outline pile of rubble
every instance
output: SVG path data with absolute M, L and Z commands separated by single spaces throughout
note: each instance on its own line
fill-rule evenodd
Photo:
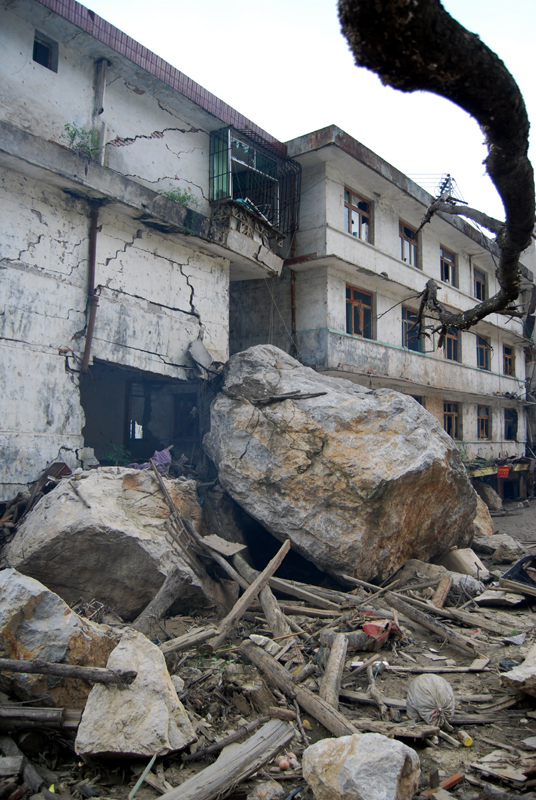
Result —
M 434 419 L 414 400 L 387 390 L 372 392 L 346 381 L 320 376 L 271 346 L 261 346 L 234 356 L 227 365 L 222 392 L 215 400 L 205 447 L 217 467 L 218 479 L 208 485 L 165 476 L 166 457 L 149 462 L 149 469 L 109 467 L 71 473 L 64 465 L 48 469 L 30 493 L 6 506 L 0 584 L 0 800 L 19 800 L 25 795 L 70 798 L 201 800 L 223 797 L 277 800 L 296 796 L 305 800 L 410 800 L 414 795 L 505 800 L 536 785 L 536 703 L 536 647 L 532 643 L 532 599 L 536 594 L 536 570 L 525 547 L 507 534 L 494 534 L 493 519 L 467 478 L 456 447 Z

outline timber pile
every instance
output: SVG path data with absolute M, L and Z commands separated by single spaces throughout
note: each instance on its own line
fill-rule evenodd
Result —
M 326 576 L 322 586 L 283 578 L 290 545 L 287 540 L 263 569 L 255 570 L 246 545 L 228 542 L 215 535 L 201 536 L 193 523 L 181 517 L 156 468 L 155 477 L 170 512 L 168 529 L 177 552 L 204 586 L 213 602 L 220 596 L 218 583 L 231 580 L 237 588 L 235 604 L 192 615 L 169 616 L 169 609 L 189 588 L 183 571 L 171 571 L 154 598 L 130 625 L 110 616 L 116 633 L 127 632 L 131 642 L 144 635 L 157 644 L 196 740 L 186 746 L 125 761 L 93 759 L 77 755 L 76 737 L 85 711 L 80 708 L 48 708 L 5 695 L 0 698 L 0 799 L 16 800 L 38 793 L 51 800 L 50 787 L 65 800 L 98 797 L 180 800 L 210 800 L 217 797 L 243 797 L 259 783 L 274 779 L 288 795 L 305 784 L 301 767 L 303 750 L 321 739 L 371 733 L 402 741 L 418 753 L 422 767 L 420 795 L 445 800 L 456 793 L 462 800 L 507 800 L 536 786 L 536 700 L 501 681 L 501 672 L 521 663 L 533 642 L 532 596 L 519 595 L 522 605 L 490 609 L 459 589 L 459 575 L 419 563 L 381 587 L 340 574 L 337 581 Z M 82 680 L 99 687 L 101 702 L 108 694 L 125 698 L 138 677 L 137 670 L 103 664 L 96 666 L 71 665 L 34 658 L 29 660 L 1 658 L 0 674 L 51 675 L 58 679 Z M 410 680 L 427 673 L 440 674 L 455 691 L 456 711 L 448 730 L 406 716 L 406 696 Z M 110 719 L 102 714 L 102 726 L 113 731 L 117 710 Z M 493 571 L 492 554 L 483 554 Z M 99 603 L 87 604 L 88 613 Z

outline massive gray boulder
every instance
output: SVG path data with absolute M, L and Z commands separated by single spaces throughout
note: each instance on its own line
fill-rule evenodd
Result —
M 85 479 L 72 483 L 72 479 L 65 479 L 49 494 L 44 497 L 23 522 L 14 538 L 2 554 L 9 565 L 41 581 L 71 605 L 82 597 L 87 603 L 95 598 L 109 607 L 126 620 L 133 620 L 155 596 L 169 571 L 177 566 L 192 578 L 193 584 L 189 592 L 205 599 L 196 578 L 178 554 L 165 525 L 170 512 L 154 477 L 150 472 L 118 467 L 110 467 L 90 471 Z M 168 490 L 181 515 L 194 523 L 201 534 L 205 533 L 202 511 L 197 499 L 195 481 L 182 479 L 165 480 Z
M 221 486 L 249 513 L 281 541 L 289 537 L 294 548 L 322 569 L 368 580 L 387 577 L 411 557 L 427 561 L 446 552 L 453 545 L 464 546 L 471 541 L 477 501 L 454 441 L 445 433 L 437 420 L 412 398 L 388 389 L 372 391 L 346 380 L 321 375 L 272 346 L 262 344 L 232 356 L 226 366 L 223 389 L 211 406 L 211 430 L 204 438 L 204 447 L 217 466 Z M 261 399 L 292 392 L 324 394 L 315 397 L 263 403 Z

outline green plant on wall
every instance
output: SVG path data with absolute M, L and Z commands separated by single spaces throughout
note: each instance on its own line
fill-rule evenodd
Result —
M 199 200 L 186 189 L 182 190 L 179 188 L 159 192 L 161 194 L 169 199 L 186 207 L 199 207 Z
M 110 442 L 107 447 L 100 460 L 102 465 L 113 466 L 126 466 L 133 461 L 130 451 L 125 447 L 121 445 L 117 445 Z
M 84 156 L 90 159 L 95 159 L 100 155 L 101 148 L 98 136 L 93 130 L 87 130 L 78 126 L 74 123 L 66 123 L 64 127 L 65 131 L 63 138 L 67 139 L 69 148 L 79 155 Z

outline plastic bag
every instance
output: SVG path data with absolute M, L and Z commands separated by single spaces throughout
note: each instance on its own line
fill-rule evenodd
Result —
M 409 685 L 406 703 L 407 716 L 416 721 L 421 720 L 440 727 L 454 715 L 455 709 L 455 697 L 451 685 L 439 675 L 431 674 L 423 674 L 414 679 Z

